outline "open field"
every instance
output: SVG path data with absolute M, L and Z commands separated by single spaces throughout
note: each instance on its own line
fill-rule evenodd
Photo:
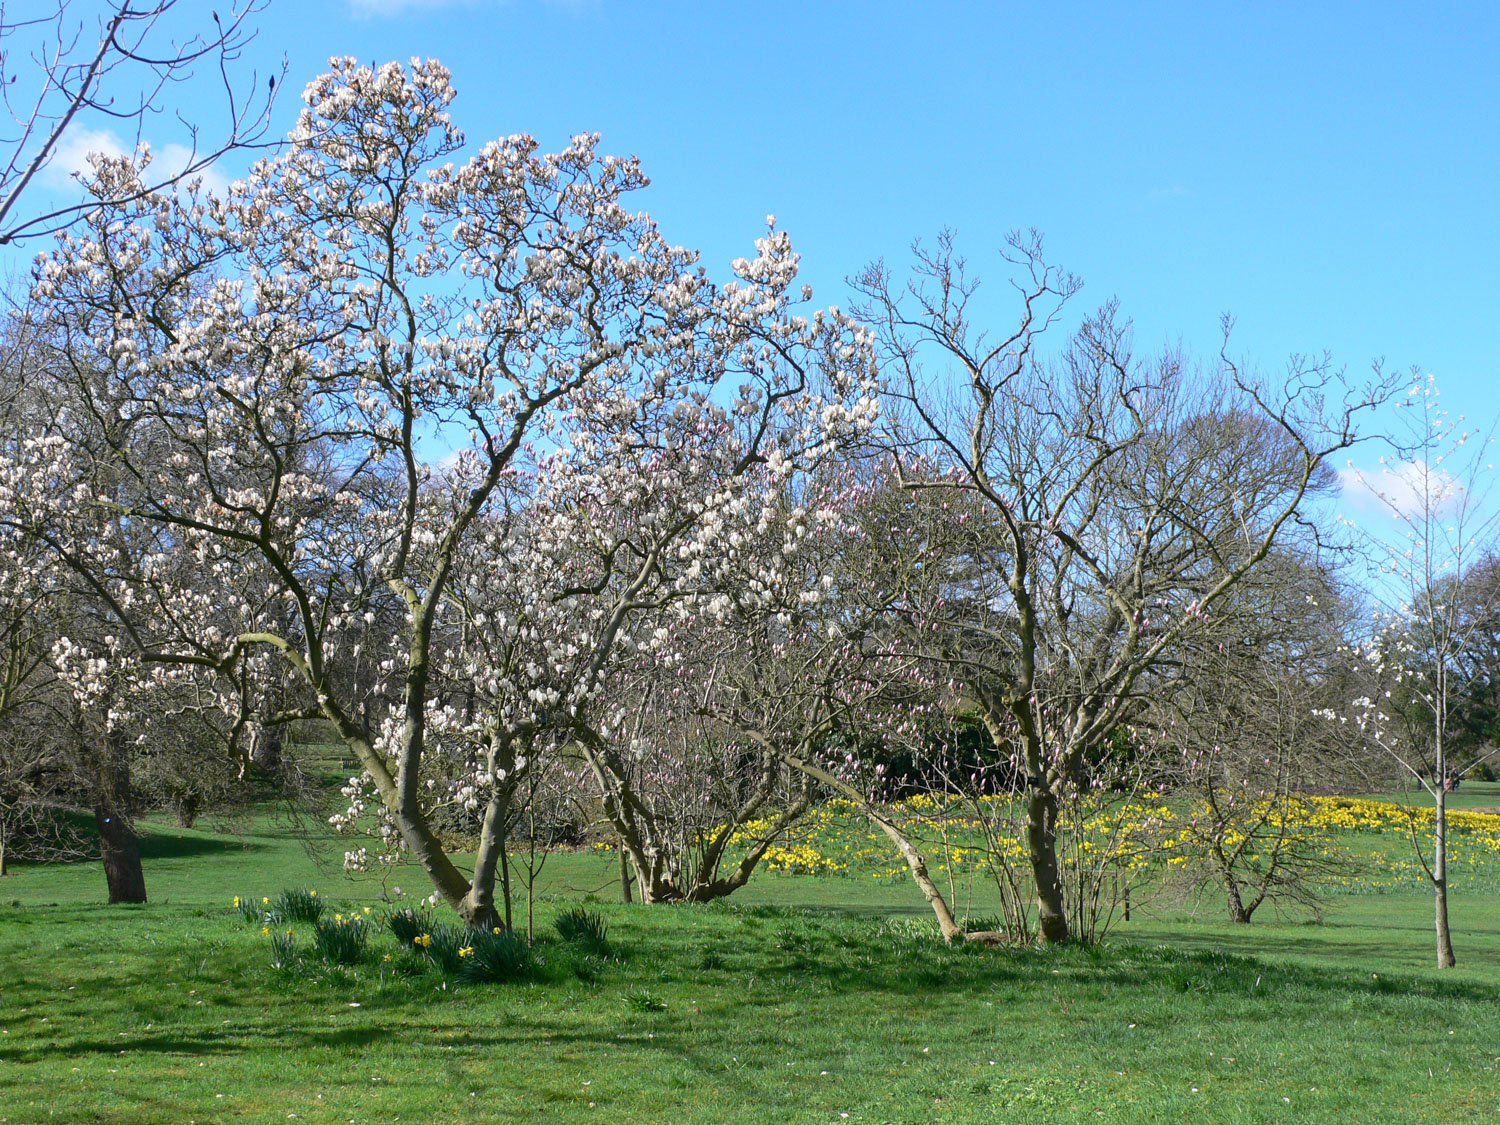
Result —
M 612 1122 L 957 1121 L 1459 1122 L 1500 1117 L 1500 910 L 1493 885 L 1457 886 L 1453 903 L 1458 970 L 1432 970 L 1430 898 L 1404 886 L 1332 895 L 1323 925 L 1271 918 L 1244 928 L 1219 922 L 1220 903 L 1153 902 L 1098 949 L 1008 950 L 942 947 L 907 881 L 766 873 L 724 906 L 622 907 L 611 854 L 557 855 L 545 867 L 537 910 L 539 933 L 561 907 L 595 895 L 616 955 L 580 976 L 555 964 L 526 984 L 474 986 L 432 972 L 395 972 L 393 937 L 377 936 L 368 961 L 348 969 L 273 970 L 268 938 L 231 908 L 233 894 L 274 896 L 285 887 L 315 887 L 340 910 L 384 909 L 375 896 L 398 885 L 425 892 L 417 872 L 349 879 L 324 867 L 344 844 L 269 817 L 242 838 L 154 825 L 147 840 L 148 907 L 106 907 L 96 864 L 24 868 L 0 885 L 0 1122 L 330 1122 L 551 1120 Z M 976 885 L 971 908 L 981 914 L 988 900 Z

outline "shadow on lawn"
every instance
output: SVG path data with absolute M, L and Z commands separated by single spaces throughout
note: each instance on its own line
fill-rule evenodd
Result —
M 158 826 L 142 826 L 139 844 L 143 861 L 235 855 L 265 850 L 269 845 L 231 836 L 212 836 L 205 833 L 180 831 Z M 13 861 L 13 870 L 18 873 L 29 871 L 42 871 L 54 867 L 69 867 L 99 863 L 97 833 L 90 822 L 87 830 L 79 829 L 85 844 L 85 854 L 38 863 L 23 859 Z
M 276 1032 L 263 1026 L 274 983 L 239 966 L 241 987 L 227 993 L 200 983 L 213 1015 L 230 1017 L 223 1026 L 164 1028 L 125 1040 L 75 1036 L 63 1027 L 45 1030 L 13 1008 L 0 1019 L 9 1028 L 0 1061 L 144 1052 L 162 1055 L 213 1056 L 257 1049 L 290 1050 L 325 1048 L 354 1052 L 401 1035 L 470 1052 L 525 1047 L 542 1042 L 606 1048 L 639 1039 L 641 1047 L 698 1063 L 700 1028 L 681 1011 L 632 1012 L 621 994 L 649 979 L 681 986 L 707 986 L 717 1008 L 732 998 L 732 1008 L 704 1014 L 708 1019 L 777 1019 L 768 1011 L 816 994 L 893 994 L 892 1011 L 918 997 L 934 1002 L 977 995 L 993 997 L 997 1007 L 1067 992 L 1081 997 L 1130 990 L 1158 998 L 1177 995 L 1210 1011 L 1259 1020 L 1286 1019 L 1288 1004 L 1324 1007 L 1352 1001 L 1393 1010 L 1414 1000 L 1453 1004 L 1493 1004 L 1493 987 L 1476 982 L 1285 965 L 1231 952 L 1120 944 L 1013 949 L 945 945 L 913 927 L 775 908 L 734 910 L 691 941 L 668 949 L 641 934 L 633 935 L 625 964 L 605 971 L 599 991 L 570 1003 L 590 1014 L 582 1021 L 532 1006 L 510 1007 L 503 1022 L 471 1022 L 464 1009 L 487 994 L 502 1001 L 509 986 L 461 986 L 437 1000 L 411 995 L 365 995 L 359 1014 L 346 1013 L 338 996 L 339 1026 L 320 1025 L 329 1008 L 319 994 L 302 993 L 298 1007 L 276 1006 Z M 57 1016 L 74 1004 L 92 1005 L 90 1022 L 100 1017 L 100 997 L 79 990 L 64 1001 L 54 989 Z M 128 1004 L 140 981 L 116 980 L 118 1003 Z M 44 994 L 40 981 L 11 981 L 18 993 Z M 1263 1008 L 1257 1001 L 1270 996 L 1278 1003 Z

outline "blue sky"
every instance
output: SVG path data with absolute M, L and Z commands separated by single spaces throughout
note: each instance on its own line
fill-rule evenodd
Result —
M 1323 353 L 1358 376 L 1374 359 L 1437 374 L 1449 410 L 1488 420 L 1500 409 L 1500 7 L 1493 5 L 1107 3 L 655 3 L 608 0 L 272 0 L 246 61 L 267 67 L 287 53 L 290 80 L 276 111 L 284 127 L 296 113 L 296 94 L 332 53 L 373 61 L 435 55 L 452 68 L 460 95 L 453 112 L 471 141 L 526 130 L 553 148 L 575 131 L 601 131 L 606 150 L 639 154 L 654 183 L 641 199 L 673 240 L 700 248 L 715 276 L 758 235 L 768 212 L 792 233 L 820 302 L 847 303 L 842 278 L 878 255 L 900 262 L 910 241 L 948 226 L 997 292 L 1005 280 L 995 251 L 1009 229 L 1035 227 L 1045 234 L 1050 258 L 1084 279 L 1078 313 L 1117 295 L 1143 350 L 1177 342 L 1205 358 L 1217 352 L 1220 313 L 1237 317 L 1234 352 L 1265 370 L 1279 370 L 1290 353 Z M 187 21 L 207 18 L 205 0 L 182 0 Z

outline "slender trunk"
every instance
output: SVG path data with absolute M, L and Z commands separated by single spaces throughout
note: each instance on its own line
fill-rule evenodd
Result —
M 1436 781 L 1434 796 L 1434 860 L 1432 874 L 1434 889 L 1437 964 L 1439 968 L 1451 968 L 1457 964 L 1451 941 L 1448 910 L 1447 846 L 1447 818 L 1446 797 L 1448 782 L 1445 733 L 1447 697 L 1446 667 L 1440 665 L 1437 698 L 1438 704 L 1435 708 L 1435 755 Z
M 1435 796 L 1435 839 L 1433 873 L 1437 962 L 1439 968 L 1451 968 L 1457 964 L 1451 940 L 1448 907 L 1446 794 L 1444 788 L 1447 779 L 1440 774 Z
M 465 901 L 470 891 L 470 881 L 457 869 L 423 815 L 416 783 L 420 768 L 422 731 L 419 724 L 408 724 L 398 758 L 398 776 L 393 776 L 386 760 L 353 722 L 329 700 L 322 705 L 325 716 L 335 723 L 343 740 L 374 780 L 384 803 L 416 862 L 421 866 L 445 901 L 462 915 Z
M 790 755 L 782 755 L 787 764 L 829 787 L 852 801 L 891 840 L 906 863 L 913 878 L 936 916 L 943 939 L 948 943 L 965 933 L 957 923 L 945 898 L 930 876 L 924 858 L 902 831 L 878 810 L 856 789 L 810 761 Z
M 513 904 L 512 887 L 508 851 L 502 848 L 500 860 L 501 882 L 503 893 L 504 915 L 504 924 L 507 930 L 513 930 Z
M 1034 789 L 1028 800 L 1026 833 L 1029 860 L 1038 895 L 1038 919 L 1041 936 L 1050 944 L 1065 941 L 1069 935 L 1063 887 L 1057 853 L 1058 797 L 1049 789 Z
M 946 900 L 930 876 L 924 858 L 905 835 L 892 823 L 882 816 L 873 814 L 867 809 L 867 814 L 894 844 L 906 862 L 914 880 L 935 913 L 944 942 L 951 942 L 965 933 L 954 918 Z
M 96 768 L 94 809 L 108 889 L 108 902 L 145 903 L 147 898 L 138 839 L 131 821 L 133 798 L 128 754 L 117 735 L 105 735 L 106 752 Z
M 7 840 L 4 832 L 0 829 L 0 879 L 8 875 L 8 855 Z
M 479 845 L 476 852 L 474 874 L 459 912 L 464 921 L 472 927 L 491 929 L 499 924 L 501 918 L 496 908 L 494 891 L 498 872 L 506 846 L 505 824 L 509 814 L 510 794 L 508 785 L 497 785 L 487 806 L 481 829 Z
M 495 904 L 495 886 L 498 870 L 505 854 L 515 768 L 515 748 L 508 739 L 493 735 L 487 765 L 493 779 L 490 799 L 487 804 L 481 827 L 473 876 L 459 912 L 470 927 L 490 929 L 499 925 L 500 917 Z
M 529 862 L 527 872 L 527 941 L 528 947 L 534 943 L 534 891 L 537 872 L 536 855 L 536 833 L 535 818 L 533 813 L 531 822 Z
M 629 904 L 633 903 L 632 888 L 632 881 L 626 851 L 622 841 L 617 848 L 622 898 L 622 903 Z

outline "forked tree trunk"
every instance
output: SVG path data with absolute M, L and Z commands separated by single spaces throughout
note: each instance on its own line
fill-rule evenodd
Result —
M 106 750 L 96 770 L 95 814 L 110 903 L 145 903 L 147 898 L 138 838 L 132 825 L 133 799 L 128 755 L 116 735 L 106 735 Z

